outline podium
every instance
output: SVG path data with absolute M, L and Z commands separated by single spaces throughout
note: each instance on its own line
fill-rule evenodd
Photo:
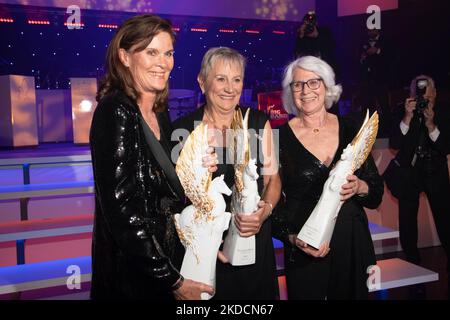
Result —
M 71 88 L 72 113 L 73 129 L 73 142 L 76 144 L 84 144 L 89 143 L 89 133 L 93 115 L 97 103 L 95 99 L 97 88 L 97 82 L 96 78 L 70 78 Z
M 271 92 L 260 93 L 257 95 L 258 99 L 258 110 L 265 112 L 268 115 L 271 126 L 274 128 L 278 127 L 289 121 L 289 114 L 284 110 L 281 95 L 282 97 L 282 91 L 275 91 Z
M 17 75 L 5 75 L 0 77 L 0 147 L 11 147 L 34 146 L 38 146 L 38 133 L 36 103 L 35 84 L 34 77 Z

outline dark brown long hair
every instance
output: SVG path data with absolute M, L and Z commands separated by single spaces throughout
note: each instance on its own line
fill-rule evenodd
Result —
M 174 44 L 175 38 L 171 23 L 167 20 L 155 15 L 146 14 L 133 17 L 124 22 L 117 31 L 110 43 L 107 51 L 106 60 L 106 74 L 101 82 L 97 93 L 96 100 L 99 101 L 109 93 L 115 90 L 122 90 L 130 97 L 136 101 L 140 98 L 140 94 L 135 88 L 133 77 L 127 67 L 124 66 L 119 57 L 119 49 L 129 50 L 133 46 L 137 45 L 133 52 L 139 52 L 145 49 L 153 39 L 153 37 L 161 32 L 167 32 L 171 37 Z M 157 93 L 155 103 L 153 110 L 156 112 L 162 111 L 167 104 L 168 96 L 168 83 L 164 90 Z

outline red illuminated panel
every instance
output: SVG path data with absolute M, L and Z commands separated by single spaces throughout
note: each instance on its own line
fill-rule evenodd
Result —
M 273 91 L 275 92 L 261 93 L 257 94 L 258 102 L 258 109 L 264 112 L 268 115 L 271 126 L 274 128 L 281 126 L 289 120 L 289 116 L 283 107 L 281 95 L 283 93 L 280 91 Z

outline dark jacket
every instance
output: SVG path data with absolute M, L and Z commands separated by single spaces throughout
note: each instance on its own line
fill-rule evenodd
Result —
M 401 166 L 405 168 L 410 166 L 418 145 L 421 144 L 423 149 L 427 152 L 429 159 L 433 162 L 433 166 L 447 167 L 447 156 L 450 152 L 450 134 L 449 123 L 450 119 L 448 110 L 442 108 L 442 105 L 437 104 L 434 108 L 435 116 L 434 121 L 440 131 L 440 135 L 434 143 L 429 137 L 428 131 L 424 124 L 420 122 L 418 113 L 415 112 L 408 131 L 406 135 L 403 135 L 400 129 L 400 123 L 404 116 L 405 111 L 403 104 L 397 106 L 395 120 L 391 129 L 389 142 L 390 148 L 398 150 L 397 158 Z
M 122 92 L 116 91 L 103 98 L 96 109 L 93 118 L 90 135 L 90 139 L 95 185 L 95 217 L 92 254 L 93 258 L 91 298 L 96 299 L 172 299 L 171 288 L 180 277 L 177 267 L 181 264 L 182 248 L 176 233 L 173 220 L 173 214 L 181 211 L 179 197 L 168 182 L 166 175 L 157 161 L 145 139 L 138 106 Z M 165 150 L 169 149 L 170 125 L 166 114 L 157 114 L 161 132 L 161 144 L 165 146 Z
M 295 43 L 295 59 L 305 56 L 309 56 L 309 55 L 317 57 L 327 62 L 333 69 L 336 75 L 338 71 L 334 51 L 335 43 L 334 45 L 334 40 L 330 31 L 328 28 L 318 27 L 319 34 L 316 38 L 310 37 L 306 35 L 302 38 L 297 35 Z

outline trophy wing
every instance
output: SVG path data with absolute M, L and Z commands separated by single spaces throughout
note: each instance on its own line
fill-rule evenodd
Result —
M 232 147 L 233 153 L 235 177 L 235 187 L 238 193 L 242 192 L 244 187 L 243 180 L 243 176 L 245 168 L 249 162 L 250 156 L 250 152 L 248 134 L 248 125 L 249 109 L 247 109 L 244 119 L 242 116 L 242 111 L 238 108 L 235 112 L 231 127 L 233 131 Z
M 208 148 L 207 125 L 202 123 L 197 126 L 187 138 L 176 164 L 176 172 L 184 189 L 186 195 L 192 203 L 196 210 L 195 217 L 197 219 L 207 216 L 210 214 L 214 207 L 214 202 L 208 195 L 209 186 L 210 186 L 212 178 L 212 173 L 202 166 L 202 158 L 206 153 L 206 149 Z
M 369 120 L 369 110 L 366 114 L 365 120 L 358 133 L 350 144 L 354 147 L 354 156 L 352 166 L 352 172 L 357 171 L 367 158 L 371 151 L 377 135 L 379 118 L 377 112 L 374 112 Z

